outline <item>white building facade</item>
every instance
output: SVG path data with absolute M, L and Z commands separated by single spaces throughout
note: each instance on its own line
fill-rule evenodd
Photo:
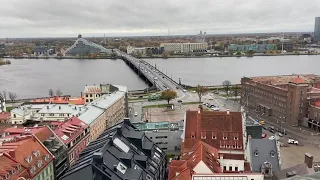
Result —
M 208 43 L 204 42 L 202 43 L 161 43 L 159 46 L 164 48 L 164 51 L 178 53 L 186 53 L 193 52 L 206 51 L 208 47 Z

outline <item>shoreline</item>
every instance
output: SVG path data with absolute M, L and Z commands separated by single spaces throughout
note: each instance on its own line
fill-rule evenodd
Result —
M 260 54 L 258 55 L 254 55 L 250 56 L 244 55 L 239 56 L 231 55 L 210 56 L 170 56 L 167 58 L 160 57 L 156 56 L 151 56 L 153 57 L 148 56 L 137 58 L 140 59 L 161 59 L 180 58 L 215 58 L 234 57 L 240 58 L 243 57 L 247 57 L 272 56 L 314 56 L 320 55 L 320 54 Z M 5 59 L 59 59 L 93 59 L 91 60 L 98 59 L 111 59 L 113 60 L 120 59 L 122 58 L 118 56 L 116 57 L 94 57 L 96 58 L 82 57 L 64 56 L 62 57 L 2 57 Z

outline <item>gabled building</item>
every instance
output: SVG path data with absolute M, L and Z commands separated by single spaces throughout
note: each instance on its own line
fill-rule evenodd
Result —
M 275 140 L 263 139 L 249 139 L 247 147 L 246 154 L 248 158 L 250 161 L 251 168 L 253 172 L 265 174 L 263 175 L 267 178 L 271 178 L 273 176 L 274 172 L 276 172 L 280 171 L 281 167 L 280 145 L 278 141 L 274 139 Z
M 58 126 L 54 128 L 54 132 L 63 143 L 67 146 L 68 154 L 68 158 L 70 166 L 72 166 L 78 158 L 79 154 L 84 150 L 89 143 L 90 142 L 89 129 L 87 124 L 80 120 L 76 117 L 72 117 L 63 123 L 59 124 Z
M 69 165 L 68 160 L 68 153 L 67 148 L 53 132 L 52 129 L 46 126 L 37 126 L 35 127 L 23 127 L 17 128 L 19 127 L 13 127 L 5 129 L 2 138 L 6 141 L 10 140 L 8 141 L 14 140 L 17 136 L 21 136 L 32 135 L 36 136 L 38 139 L 46 148 L 48 150 L 52 153 L 55 158 L 54 160 L 55 172 L 55 176 L 58 178 L 66 171 Z
M 74 116 L 78 116 L 86 110 L 82 105 L 61 104 L 60 104 L 46 104 L 39 112 L 38 110 L 37 116 L 39 121 L 64 121 Z
M 130 122 L 129 119 L 124 119 L 124 121 L 111 127 L 110 127 L 103 132 L 96 141 L 91 142 L 87 148 L 80 154 L 80 157 L 76 164 L 62 177 L 62 180 L 86 179 L 121 180 L 162 180 L 166 179 L 166 154 L 148 138 L 143 132 L 139 132 Z
M 36 180 L 41 179 L 54 179 L 54 167 L 53 163 L 54 157 L 41 143 L 33 134 L 29 136 L 24 136 L 16 137 L 15 139 L 8 142 L 4 142 L 0 147 L 0 152 L 9 156 L 15 161 L 20 164 L 25 168 L 26 168 L 29 176 L 28 178 Z
M 29 178 L 29 175 L 26 168 L 16 161 L 6 153 L 2 153 L 1 155 L 0 153 L 0 179 L 7 180 L 15 180 L 21 178 L 25 178 L 25 179 Z

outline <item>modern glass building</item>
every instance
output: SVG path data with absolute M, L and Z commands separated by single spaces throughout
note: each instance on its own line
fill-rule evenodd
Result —
M 111 50 L 107 49 L 102 46 L 89 41 L 85 39 L 84 40 L 80 34 L 78 37 L 78 38 L 74 44 L 66 50 L 65 55 L 69 56 L 86 55 L 90 54 L 91 53 L 111 53 Z
M 315 26 L 314 35 L 315 41 L 320 41 L 320 17 L 316 17 L 315 20 Z
M 259 44 L 243 45 L 231 44 L 230 46 L 229 44 L 228 50 L 231 51 L 239 51 L 244 52 L 252 50 L 252 51 L 259 52 L 264 52 L 268 50 L 275 50 L 277 49 L 275 44 Z

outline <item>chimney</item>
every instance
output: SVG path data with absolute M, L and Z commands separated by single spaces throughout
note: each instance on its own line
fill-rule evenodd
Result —
M 103 163 L 103 156 L 102 152 L 95 152 L 93 155 L 93 161 L 95 164 L 97 166 L 102 169 Z
M 308 168 L 313 168 L 313 156 L 309 153 L 305 153 L 305 163 L 307 164 Z
M 230 111 L 228 109 L 227 112 L 228 116 L 230 113 Z
M 203 107 L 204 106 L 200 105 L 198 107 L 198 114 L 201 114 L 202 110 L 203 112 Z

